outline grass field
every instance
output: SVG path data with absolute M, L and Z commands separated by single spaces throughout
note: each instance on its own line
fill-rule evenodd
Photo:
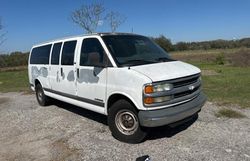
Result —
M 208 64 L 194 64 L 201 68 L 203 71 L 210 71 L 213 74 L 208 74 L 208 75 L 204 72 L 204 75 L 202 76 L 203 82 L 203 88 L 210 101 L 213 101 L 218 103 L 219 104 L 237 104 L 243 107 L 250 107 L 250 67 L 234 67 L 222 65 Z
M 202 71 L 203 88 L 207 96 L 209 101 L 215 102 L 221 105 L 231 104 L 239 105 L 244 108 L 250 107 L 250 66 L 246 67 L 239 67 L 233 66 L 227 63 L 220 65 L 216 62 L 217 56 L 223 53 L 226 55 L 231 54 L 240 50 L 241 49 L 229 49 L 227 50 L 221 50 L 199 51 L 186 51 L 171 53 L 172 57 L 192 64 L 199 67 Z M 27 69 L 23 69 L 17 70 L 18 69 L 12 70 L 8 69 L 7 71 L 0 71 L 0 92 L 21 91 L 29 91 L 29 85 L 28 80 Z
M 5 71 L 1 71 L 0 74 L 0 92 L 6 92 L 23 91 L 29 91 L 29 85 L 27 69 L 23 69 L 21 70 L 17 70 Z

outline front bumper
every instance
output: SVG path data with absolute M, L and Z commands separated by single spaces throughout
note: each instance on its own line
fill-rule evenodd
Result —
M 173 123 L 184 119 L 200 111 L 206 100 L 206 96 L 202 93 L 204 92 L 200 92 L 200 94 L 192 100 L 188 102 L 182 104 L 167 108 L 156 110 L 143 111 L 139 111 L 138 115 L 140 123 L 141 126 L 150 127 L 154 127 L 161 126 Z

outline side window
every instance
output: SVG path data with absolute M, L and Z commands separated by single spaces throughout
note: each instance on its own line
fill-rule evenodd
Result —
M 74 54 L 76 46 L 77 41 L 67 41 L 69 42 L 65 42 L 63 46 L 62 54 L 61 63 L 63 65 L 73 65 L 74 61 Z
M 51 64 L 58 65 L 59 63 L 59 59 L 61 47 L 62 43 L 55 43 L 53 46 L 52 54 L 51 59 Z
M 94 38 L 86 38 L 88 39 L 84 39 L 82 44 L 80 60 L 80 66 L 103 66 L 108 59 L 103 48 L 98 39 Z
M 42 46 L 34 48 L 33 49 L 31 53 L 30 64 L 49 64 L 49 59 L 51 47 L 52 45 L 50 44 L 48 45 Z

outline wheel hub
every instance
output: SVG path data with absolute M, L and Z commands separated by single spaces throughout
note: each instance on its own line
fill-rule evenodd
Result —
M 39 101 L 43 101 L 42 100 L 43 95 L 41 90 L 39 89 L 37 92 L 37 94 Z
M 123 110 L 124 111 L 119 111 L 116 116 L 115 118 L 115 122 L 117 127 L 120 132 L 126 135 L 130 135 L 134 134 L 134 133 L 137 129 L 139 125 L 138 122 L 137 118 L 132 112 Z

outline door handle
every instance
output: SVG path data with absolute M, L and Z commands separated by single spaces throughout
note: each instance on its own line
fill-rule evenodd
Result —
M 77 78 L 79 78 L 79 68 L 77 68 Z
M 63 78 L 63 68 L 61 66 L 61 75 Z

